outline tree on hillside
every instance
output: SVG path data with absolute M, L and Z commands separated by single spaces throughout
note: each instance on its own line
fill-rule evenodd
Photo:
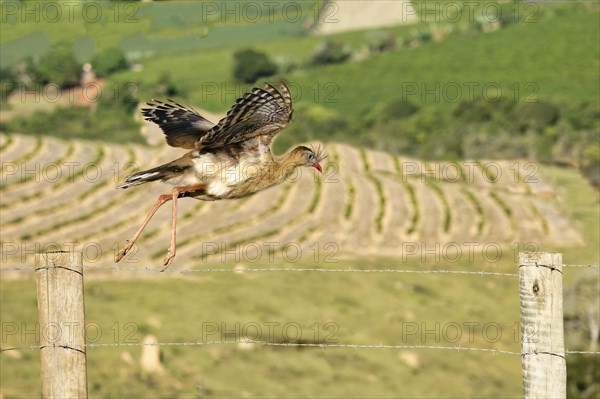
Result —
M 254 83 L 260 78 L 274 75 L 277 71 L 277 67 L 275 63 L 270 60 L 266 54 L 250 49 L 241 50 L 234 53 L 234 64 L 233 75 L 236 80 L 246 83 Z
M 127 69 L 128 65 L 124 52 L 118 48 L 110 48 L 102 51 L 93 57 L 91 63 L 98 77 L 106 77 L 113 73 Z
M 46 84 L 53 83 L 61 87 L 68 87 L 77 85 L 79 83 L 82 66 L 75 58 L 73 51 L 69 45 L 65 43 L 59 43 L 52 46 L 50 52 L 43 56 L 37 64 L 35 69 L 36 79 L 39 83 Z

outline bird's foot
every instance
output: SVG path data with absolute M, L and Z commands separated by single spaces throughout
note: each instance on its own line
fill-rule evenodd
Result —
M 123 249 L 116 255 L 115 262 L 117 263 L 125 257 L 128 252 L 133 246 L 133 242 L 131 242 L 128 240 L 125 245 Z
M 175 256 L 175 251 L 170 249 L 169 250 L 163 261 L 164 267 L 162 271 L 163 271 L 167 270 Z

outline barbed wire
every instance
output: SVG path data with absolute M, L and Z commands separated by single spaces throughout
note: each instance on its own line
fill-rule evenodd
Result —
M 203 341 L 197 342 L 193 341 L 183 342 L 166 342 L 162 343 L 158 342 L 132 343 L 87 343 L 81 346 L 92 348 L 112 347 L 175 346 L 200 346 L 223 345 L 254 344 L 269 347 L 294 347 L 319 348 L 323 349 L 332 348 L 365 349 L 395 349 L 399 350 L 414 349 L 444 350 L 455 351 L 473 351 L 523 356 L 537 354 L 536 352 L 526 352 L 497 349 L 459 346 L 451 346 L 409 345 L 365 344 L 314 343 L 276 342 L 271 342 L 248 340 L 240 340 L 236 341 Z M 51 344 L 49 345 L 29 345 L 25 346 L 0 349 L 0 353 L 18 350 L 32 350 L 50 347 L 59 348 L 74 349 L 70 346 L 66 345 Z M 600 355 L 600 351 L 583 351 L 565 350 L 564 354 L 591 354 Z
M 517 273 L 510 273 L 479 271 L 451 270 L 422 270 L 400 269 L 365 269 L 343 268 L 291 268 L 287 267 L 277 268 L 249 268 L 245 267 L 223 268 L 193 269 L 169 269 L 165 270 L 162 268 L 110 266 L 90 265 L 77 266 L 75 267 L 86 269 L 96 269 L 120 271 L 147 272 L 186 273 L 208 273 L 231 272 L 235 273 L 252 272 L 308 272 L 331 273 L 402 273 L 425 274 L 455 274 L 488 276 L 503 276 L 518 277 Z M 41 267 L 11 267 L 13 268 L 0 268 L 0 271 L 36 271 Z
M 120 271 L 143 272 L 190 273 L 207 273 L 230 272 L 240 273 L 247 272 L 310 272 L 333 273 L 403 273 L 426 274 L 452 274 L 502 276 L 509 276 L 514 277 L 519 275 L 515 273 L 480 271 L 450 270 L 449 269 L 431 270 L 397 269 L 392 268 L 376 269 L 334 268 L 291 268 L 287 267 L 277 268 L 251 268 L 237 266 L 233 268 L 184 269 L 168 269 L 147 267 L 108 266 L 102 265 L 84 265 L 79 267 L 86 269 L 94 269 Z M 0 272 L 10 271 L 27 272 L 38 270 L 40 267 L 22 266 L 12 267 L 0 268 Z M 595 268 L 600 268 L 600 264 L 561 264 L 562 267 Z
M 563 264 L 560 266 L 567 267 L 581 267 L 596 268 L 600 268 L 600 264 Z

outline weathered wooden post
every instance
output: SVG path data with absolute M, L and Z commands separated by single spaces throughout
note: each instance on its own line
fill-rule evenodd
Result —
M 81 252 L 72 252 L 58 251 L 38 254 L 35 261 L 39 320 L 41 353 L 41 372 L 42 398 L 87 398 L 87 390 L 84 305 L 82 256 Z
M 539 253 L 519 253 L 519 260 L 520 302 L 521 322 L 522 358 L 522 374 L 524 398 L 566 398 L 566 365 L 564 345 L 563 311 L 562 268 L 562 253 Z

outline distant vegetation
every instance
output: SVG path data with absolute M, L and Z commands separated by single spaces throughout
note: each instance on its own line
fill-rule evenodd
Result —
M 312 57 L 312 64 L 319 65 L 341 63 L 349 59 L 352 54 L 352 50 L 348 46 L 341 42 L 330 40 L 326 40 L 319 45 Z
M 276 64 L 272 62 L 266 54 L 252 49 L 246 49 L 234 53 L 233 57 L 234 61 L 233 76 L 235 80 L 245 83 L 255 83 L 258 79 L 272 76 L 277 72 L 277 68 Z
M 78 138 L 83 139 L 109 141 L 124 143 L 129 143 L 133 142 L 144 143 L 144 139 L 139 133 L 141 124 L 132 117 L 138 102 L 134 96 L 124 93 L 114 97 L 110 95 L 109 91 L 105 91 L 97 103 L 92 106 L 57 107 L 50 111 L 38 111 L 31 116 L 17 117 L 0 124 L 1 130 L 37 135 L 41 133 L 68 139 Z
M 124 53 L 121 49 L 114 47 L 102 51 L 92 58 L 91 63 L 98 77 L 106 77 L 114 73 L 127 69 L 128 63 Z

